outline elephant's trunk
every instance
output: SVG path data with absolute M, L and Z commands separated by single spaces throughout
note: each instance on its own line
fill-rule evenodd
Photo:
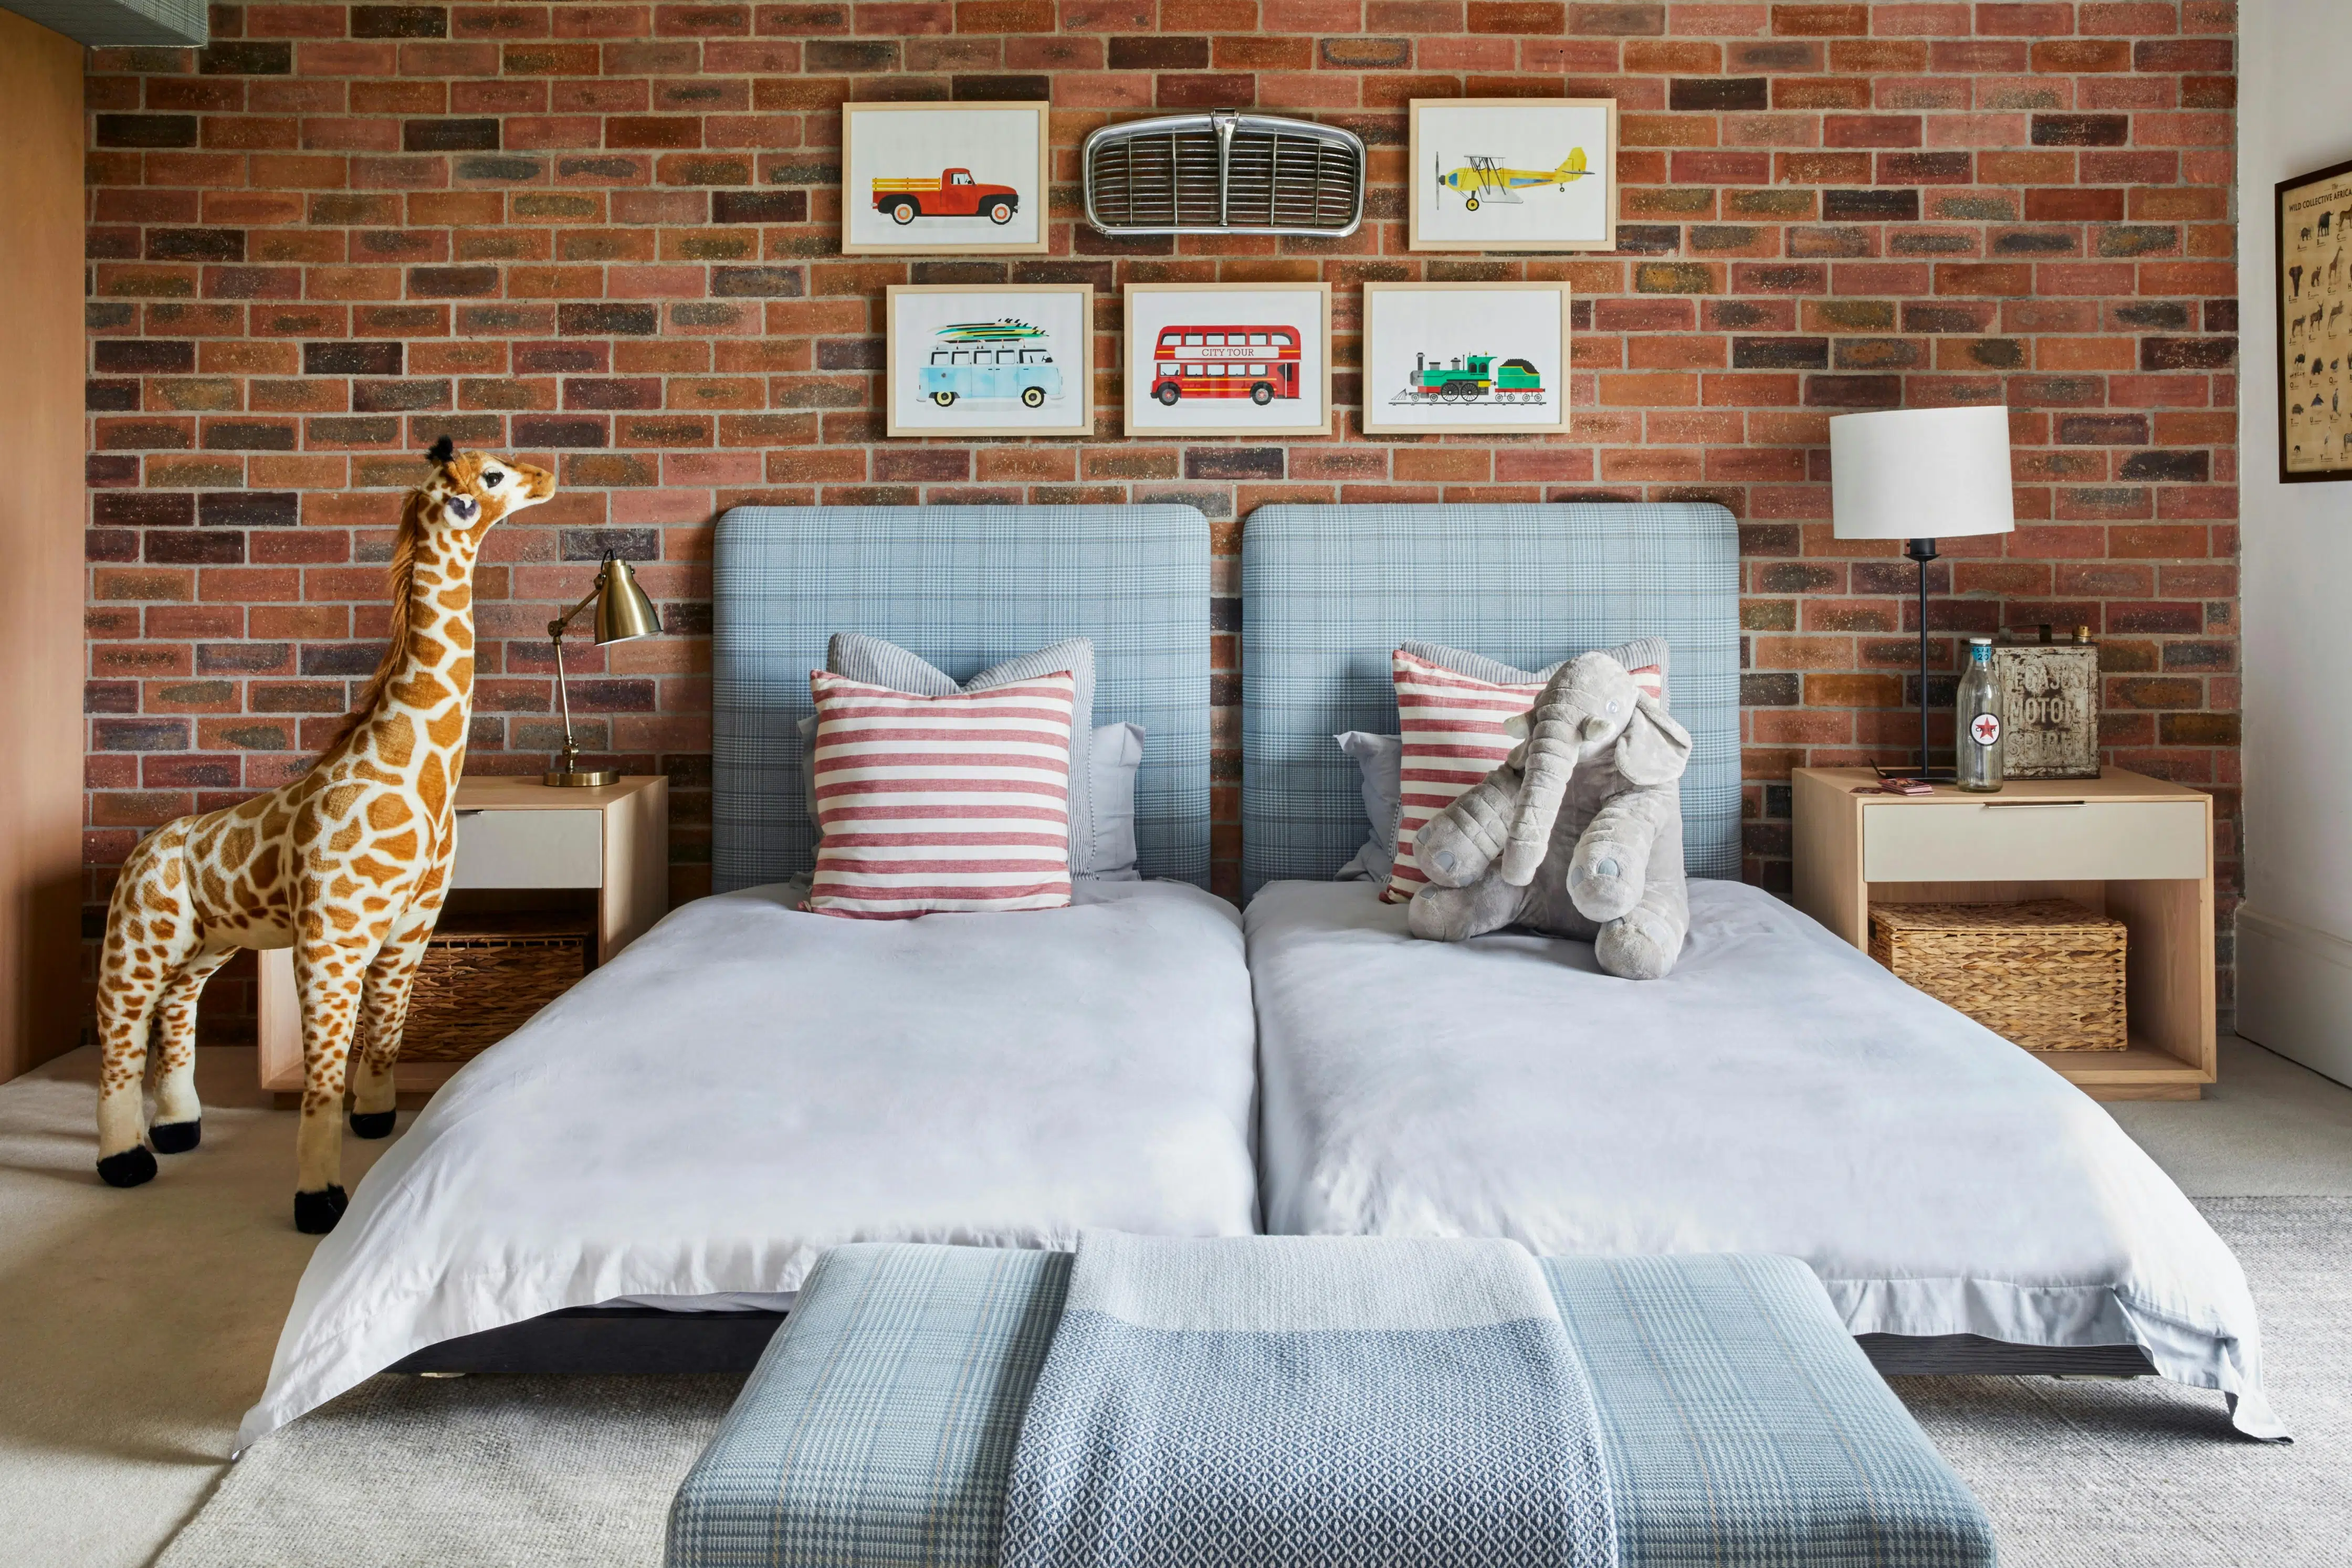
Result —
M 1600 726 L 1598 735 L 1606 735 L 1609 722 L 1596 716 L 1588 717 L 1561 704 L 1538 707 L 1525 748 L 1525 773 L 1517 806 L 1497 870 L 1503 882 L 1520 888 L 1531 883 L 1546 855 L 1553 830 L 1579 758 L 1582 737 Z

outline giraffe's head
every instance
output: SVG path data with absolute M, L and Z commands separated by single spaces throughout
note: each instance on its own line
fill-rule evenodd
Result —
M 426 453 L 435 471 L 421 490 L 426 503 L 419 516 L 425 528 L 467 530 L 477 536 L 505 517 L 548 500 L 556 490 L 554 475 L 532 465 L 486 454 L 456 451 L 452 439 L 445 434 Z

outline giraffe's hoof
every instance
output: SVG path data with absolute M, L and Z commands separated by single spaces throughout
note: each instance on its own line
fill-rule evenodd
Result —
M 295 1196 L 295 1220 L 298 1230 L 304 1234 L 318 1235 L 326 1234 L 333 1229 L 349 1204 L 345 1189 L 339 1186 L 331 1186 L 320 1192 L 298 1192 Z
M 157 1154 L 174 1155 L 188 1152 L 196 1148 L 201 1141 L 201 1119 L 177 1123 L 159 1124 L 150 1127 L 150 1143 Z
M 108 1185 L 120 1188 L 132 1187 L 148 1182 L 157 1175 L 158 1166 L 153 1155 L 144 1145 L 136 1145 L 117 1154 L 100 1158 L 97 1164 L 98 1172 Z
M 378 1139 L 389 1136 L 394 1130 L 396 1115 L 396 1110 L 387 1110 L 379 1112 L 366 1113 L 352 1111 L 349 1116 L 349 1126 L 353 1134 L 363 1139 Z

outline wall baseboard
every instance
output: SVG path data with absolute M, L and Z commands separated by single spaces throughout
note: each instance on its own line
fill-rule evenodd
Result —
M 2352 942 L 2315 926 L 2270 916 L 2242 905 L 2237 913 L 2237 1033 L 2342 1083 L 2352 1084 Z

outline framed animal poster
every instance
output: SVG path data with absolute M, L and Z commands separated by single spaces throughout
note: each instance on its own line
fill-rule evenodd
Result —
M 1087 435 L 1092 434 L 1093 289 L 1089 284 L 1020 286 L 892 286 L 887 289 L 886 433 L 888 437 Z
M 2287 483 L 2352 479 L 2352 162 L 2344 162 L 2276 185 L 2276 287 L 2281 482 Z
M 1048 103 L 1042 102 L 850 103 L 843 105 L 843 255 L 1038 254 L 1047 251 Z
M 1619 141 L 1616 100 L 1598 99 L 1414 99 L 1410 106 L 1409 247 L 1418 251 L 1580 251 L 1614 249 L 1617 201 L 1613 160 Z
M 1367 434 L 1568 433 L 1570 286 L 1564 282 L 1445 283 L 1368 282 L 1364 285 L 1362 425 Z
M 1272 284 L 1136 284 L 1125 291 L 1124 376 L 1125 431 L 1133 435 L 1322 435 L 1331 430 L 1330 290 L 1325 283 Z

